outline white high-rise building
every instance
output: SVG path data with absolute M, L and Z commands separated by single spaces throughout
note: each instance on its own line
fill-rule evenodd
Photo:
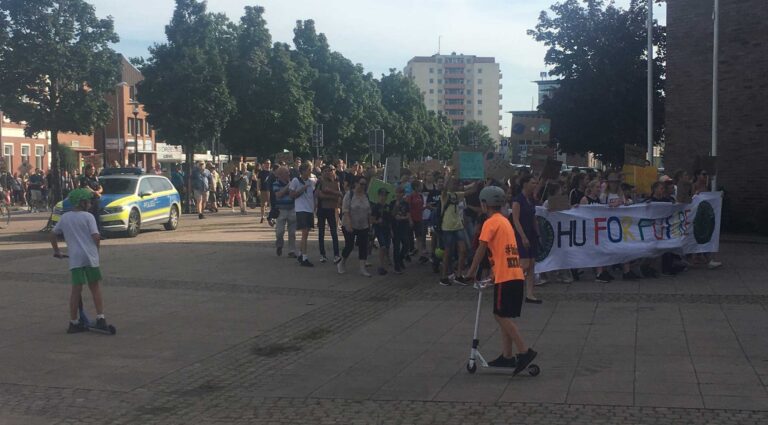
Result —
M 447 115 L 456 129 L 471 121 L 479 121 L 488 127 L 490 135 L 499 142 L 500 138 L 501 104 L 501 77 L 500 68 L 494 57 L 483 57 L 453 53 L 448 55 L 417 56 L 408 61 L 403 73 L 412 79 L 422 92 L 427 109 Z

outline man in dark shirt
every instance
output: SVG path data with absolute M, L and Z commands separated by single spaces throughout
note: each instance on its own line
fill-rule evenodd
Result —
M 394 219 L 391 208 L 391 204 L 387 203 L 389 192 L 386 188 L 382 187 L 377 191 L 377 202 L 371 204 L 371 216 L 373 220 L 373 227 L 374 233 L 379 245 L 379 257 L 380 265 L 378 269 L 379 275 L 386 275 L 388 262 L 390 245 L 392 237 L 392 227 Z
M 270 200 L 270 191 L 271 185 L 270 176 L 272 175 L 271 162 L 268 158 L 262 165 L 260 170 L 257 175 L 259 195 L 260 195 L 261 207 L 261 218 L 260 223 L 263 223 L 265 218 L 265 211 L 268 204 L 271 205 Z

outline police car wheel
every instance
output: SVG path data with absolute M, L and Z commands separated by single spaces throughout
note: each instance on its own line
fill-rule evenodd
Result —
M 130 212 L 128 223 L 128 227 L 126 231 L 126 236 L 133 237 L 137 236 L 140 230 L 140 216 L 138 210 L 134 209 Z
M 179 215 L 179 211 L 177 205 L 172 205 L 171 209 L 168 222 L 164 223 L 165 230 L 171 231 L 176 230 L 178 225 Z

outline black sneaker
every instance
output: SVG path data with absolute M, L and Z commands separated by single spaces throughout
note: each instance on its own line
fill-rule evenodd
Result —
M 516 375 L 526 369 L 533 361 L 537 355 L 537 352 L 529 348 L 526 353 L 522 353 L 517 355 L 516 364 L 513 374 Z
M 458 276 L 454 281 L 461 286 L 467 286 L 470 284 L 470 280 L 467 278 L 463 276 Z
M 629 272 L 625 273 L 623 273 L 622 278 L 624 280 L 634 280 L 639 279 L 639 276 L 636 274 L 631 270 Z
M 282 247 L 278 247 L 276 250 L 277 256 L 282 256 L 283 249 Z
M 314 265 L 307 259 L 302 259 L 304 260 L 300 260 L 300 265 L 304 267 L 314 267 Z
M 498 358 L 487 363 L 489 367 L 503 367 L 512 368 L 516 367 L 516 357 L 508 358 L 504 357 L 502 353 Z
M 377 270 L 378 274 L 382 276 L 386 275 L 388 273 L 386 269 L 382 267 L 379 267 Z
M 439 284 L 443 286 L 451 286 L 452 284 L 451 280 L 447 278 L 442 278 L 439 280 Z
M 88 331 L 88 328 L 83 324 L 82 323 L 74 324 L 70 321 L 69 324 L 67 331 L 68 334 L 79 333 Z
M 420 256 L 418 262 L 421 264 L 425 264 L 430 261 L 429 260 L 427 257 L 424 256 Z
M 606 271 L 603 271 L 603 272 L 597 275 L 595 279 L 596 282 L 603 283 L 608 283 L 613 280 L 612 276 Z
M 198 213 L 198 217 L 199 219 L 203 219 L 205 218 L 204 214 L 200 213 L 199 215 Z

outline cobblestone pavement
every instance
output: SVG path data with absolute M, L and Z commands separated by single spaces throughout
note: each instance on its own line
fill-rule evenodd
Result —
M 340 277 L 327 265 L 306 271 L 287 259 L 276 259 L 267 240 L 271 233 L 248 217 L 223 215 L 201 222 L 185 219 L 179 232 L 147 232 L 134 239 L 109 239 L 102 248 L 108 307 L 120 330 L 117 336 L 62 335 L 61 324 L 66 290 L 61 264 L 51 260 L 40 235 L 29 232 L 37 223 L 0 237 L 0 256 L 11 261 L 0 291 L 0 423 L 221 424 L 227 423 L 494 424 L 666 423 L 759 424 L 768 423 L 768 268 L 765 263 L 768 245 L 723 243 L 724 269 L 714 271 L 692 270 L 677 278 L 635 282 L 552 284 L 538 289 L 545 304 L 523 309 L 522 331 L 540 353 L 541 375 L 512 377 L 503 371 L 481 370 L 471 376 L 465 369 L 478 293 L 470 287 L 439 288 L 427 267 L 410 267 L 404 276 L 366 279 L 352 273 Z M 481 351 L 492 358 L 498 348 L 498 334 L 490 314 L 483 314 L 480 326 Z M 29 332 L 22 317 L 29 314 L 39 333 Z M 184 253 L 167 261 L 166 252 Z

